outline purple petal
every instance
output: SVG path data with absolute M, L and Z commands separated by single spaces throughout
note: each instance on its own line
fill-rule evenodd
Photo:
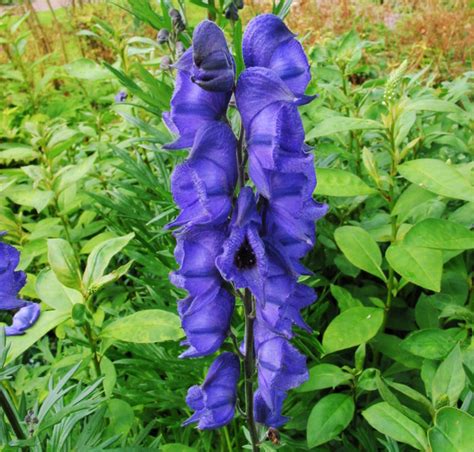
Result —
M 179 136 L 175 142 L 164 146 L 165 149 L 180 149 L 192 147 L 196 133 L 202 127 L 223 119 L 226 112 L 231 93 L 229 92 L 212 92 L 204 90 L 191 80 L 192 60 L 192 47 L 185 52 L 185 53 L 176 66 L 178 69 L 174 93 L 171 101 L 171 111 L 163 115 L 163 119 L 171 132 Z
M 189 159 L 176 167 L 172 175 L 171 186 L 174 199 L 182 211 L 176 220 L 170 223 L 169 227 L 186 226 L 201 224 L 218 224 L 227 220 L 232 206 L 232 197 L 237 178 L 236 148 L 237 144 L 235 137 L 231 129 L 224 123 L 215 122 L 201 129 L 197 132 Z
M 234 86 L 235 70 L 235 65 L 234 60 L 228 48 L 224 34 L 220 28 L 213 22 L 206 20 L 198 25 L 194 31 L 193 38 L 193 59 L 194 65 L 192 73 L 192 80 L 201 87 L 209 91 L 220 92 L 231 92 Z
M 204 383 L 200 386 L 194 386 L 189 389 L 186 402 L 196 412 L 182 424 L 187 425 L 194 422 L 198 422 L 198 428 L 202 430 L 213 429 L 219 428 L 229 423 L 232 419 L 234 415 L 237 392 L 237 384 L 240 373 L 240 367 L 239 360 L 235 354 L 225 352 L 218 356 L 210 367 Z
M 243 39 L 243 54 L 246 67 L 266 67 L 274 70 L 296 96 L 302 96 L 311 78 L 309 63 L 301 45 L 279 17 L 269 14 L 256 16 L 247 26 Z
M 181 358 L 204 356 L 214 353 L 222 344 L 226 338 L 230 327 L 230 323 L 234 306 L 234 299 L 224 288 L 219 287 L 191 299 L 190 297 L 179 302 L 178 310 L 182 321 L 182 326 L 186 334 L 186 340 L 183 344 L 189 346 L 188 350 L 181 354 Z
M 22 335 L 30 327 L 36 322 L 40 314 L 40 308 L 39 304 L 28 302 L 24 307 L 20 308 L 18 312 L 13 316 L 13 321 L 11 326 L 5 327 L 5 333 L 7 336 Z

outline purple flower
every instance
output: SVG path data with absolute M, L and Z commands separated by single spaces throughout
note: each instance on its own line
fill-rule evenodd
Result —
M 200 128 L 224 119 L 234 83 L 235 65 L 222 32 L 213 22 L 205 21 L 195 29 L 193 46 L 187 50 L 175 66 L 177 70 L 176 84 L 171 103 L 171 111 L 163 114 L 163 119 L 170 130 L 179 137 L 176 141 L 165 146 L 166 149 L 180 149 L 192 147 L 197 132 Z
M 223 228 L 195 227 L 177 234 L 177 246 L 175 252 L 176 259 L 180 266 L 179 270 L 170 275 L 170 279 L 175 285 L 188 291 L 189 296 L 183 300 L 179 301 L 178 310 L 187 339 L 181 344 L 189 347 L 180 357 L 195 357 L 208 355 L 214 353 L 222 344 L 227 337 L 234 306 L 234 298 L 223 286 L 224 281 L 215 266 L 216 256 L 220 253 L 225 236 Z
M 200 386 L 193 386 L 189 389 L 186 401 L 190 408 L 196 412 L 182 424 L 187 425 L 194 422 L 198 422 L 198 428 L 202 430 L 219 428 L 229 423 L 232 419 L 234 415 L 237 393 L 237 383 L 240 373 L 240 366 L 238 357 L 230 352 L 226 352 L 218 356 L 209 369 L 204 383 Z
M 259 66 L 269 68 L 275 72 L 287 85 L 290 90 L 297 96 L 303 95 L 311 78 L 309 63 L 302 47 L 280 18 L 271 14 L 263 14 L 250 21 L 244 33 L 242 50 L 246 68 Z
M 264 244 L 259 234 L 261 220 L 257 211 L 254 194 L 249 187 L 244 187 L 240 192 L 230 224 L 228 237 L 223 244 L 223 253 L 216 258 L 216 265 L 225 279 L 231 282 L 238 288 L 248 288 L 258 300 L 264 300 L 264 289 L 268 265 Z
M 124 91 L 119 91 L 115 96 L 115 102 L 118 103 L 123 103 L 127 100 L 128 96 L 128 94 Z
M 5 328 L 6 336 L 21 335 L 31 326 L 35 323 L 38 318 L 40 313 L 40 309 L 38 304 L 29 302 L 18 298 L 18 292 L 23 288 L 26 283 L 26 274 L 22 271 L 16 271 L 20 258 L 20 254 L 13 246 L 0 242 L 0 310 L 19 310 L 14 314 L 12 325 Z M 5 233 L 0 233 L 1 237 Z
M 176 167 L 173 173 L 171 183 L 174 200 L 182 210 L 178 218 L 171 223 L 169 227 L 200 224 L 220 224 L 227 220 L 232 206 L 232 197 L 237 178 L 236 148 L 237 142 L 231 129 L 225 124 L 221 122 L 216 122 L 200 129 L 197 133 L 192 150 L 188 159 Z
M 231 92 L 234 86 L 235 70 L 235 63 L 232 55 L 229 51 L 224 34 L 220 28 L 212 21 L 205 20 L 198 25 L 194 31 L 193 38 L 193 60 L 194 64 L 191 77 L 192 81 L 205 90 L 217 92 Z
M 287 391 L 298 386 L 308 379 L 306 364 L 306 358 L 293 347 L 286 338 L 271 331 L 264 325 L 257 321 L 255 327 L 255 345 L 258 373 L 258 392 L 256 396 L 256 413 L 257 421 L 276 428 L 287 420 L 281 416 L 282 404 Z

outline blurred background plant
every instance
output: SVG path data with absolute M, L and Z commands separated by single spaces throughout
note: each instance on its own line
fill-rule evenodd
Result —
M 303 41 L 312 63 L 313 79 L 310 89 L 320 97 L 303 111 L 308 143 L 315 147 L 318 181 L 316 197 L 329 203 L 331 212 L 318 225 L 318 244 L 305 263 L 314 272 L 305 281 L 317 290 L 320 300 L 304 314 L 314 333 L 301 332 L 294 344 L 308 356 L 310 380 L 291 394 L 284 409 L 293 418 L 278 435 L 262 431 L 263 450 L 470 451 L 473 419 L 472 275 L 473 147 L 472 4 L 465 0 L 395 1 L 245 1 L 244 10 L 228 0 L 204 1 L 133 0 L 112 2 L 73 1 L 68 8 L 54 9 L 53 1 L 39 12 L 37 1 L 3 9 L 0 15 L 0 168 L 0 231 L 8 231 L 5 239 L 21 251 L 20 268 L 27 272 L 28 282 L 21 296 L 42 303 L 40 321 L 23 336 L 0 340 L 0 387 L 3 404 L 17 420 L 16 429 L 3 413 L 0 417 L 1 450 L 141 450 L 190 451 L 241 450 L 247 441 L 239 419 L 220 431 L 202 432 L 180 426 L 188 414 L 184 399 L 188 387 L 201 381 L 211 360 L 179 361 L 181 332 L 175 302 L 182 294 L 168 282 L 168 273 L 175 268 L 172 236 L 162 228 L 176 213 L 170 194 L 170 172 L 186 153 L 168 153 L 161 148 L 171 137 L 161 121 L 161 113 L 168 110 L 173 81 L 173 64 L 190 44 L 193 27 L 207 16 L 224 28 L 234 49 L 239 49 L 245 23 L 258 12 L 281 14 Z M 242 338 L 240 325 L 234 324 L 235 336 Z M 10 314 L 1 314 L 0 321 L 10 322 Z M 238 69 L 243 66 L 241 55 L 236 54 Z

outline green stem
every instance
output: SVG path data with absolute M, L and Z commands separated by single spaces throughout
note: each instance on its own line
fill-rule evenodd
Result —
M 3 389 L 4 388 L 0 388 L 0 405 L 9 421 L 14 432 L 18 440 L 25 440 L 26 436 L 21 426 L 14 409 L 11 404 Z
M 92 331 L 89 324 L 85 323 L 84 330 L 89 343 L 93 358 L 93 364 L 98 378 L 101 374 L 100 363 L 98 356 L 97 349 L 97 345 L 92 333 Z
M 255 303 L 250 291 L 246 288 L 243 299 L 245 312 L 245 348 L 244 367 L 245 389 L 247 424 L 250 434 L 252 445 L 252 452 L 259 452 L 258 437 L 253 410 L 253 380 L 255 360 L 254 351 L 254 331 L 255 309 Z
M 226 440 L 227 447 L 229 452 L 231 452 L 233 451 L 232 446 L 232 444 L 227 427 L 228 426 L 224 426 L 223 428 L 225 440 Z

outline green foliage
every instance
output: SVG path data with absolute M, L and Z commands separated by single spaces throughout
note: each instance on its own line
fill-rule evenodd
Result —
M 181 335 L 175 302 L 184 294 L 169 283 L 167 274 L 175 268 L 173 237 L 164 227 L 177 212 L 170 195 L 170 172 L 184 154 L 164 152 L 162 145 L 171 139 L 160 117 L 168 109 L 173 86 L 173 72 L 158 68 L 162 55 L 174 57 L 177 41 L 189 46 L 193 24 L 210 14 L 224 27 L 235 50 L 241 46 L 243 23 L 230 23 L 222 15 L 227 2 L 175 2 L 187 26 L 167 48 L 148 38 L 149 27 L 172 29 L 168 9 L 172 2 L 140 0 L 120 3 L 129 13 L 127 25 L 95 16 L 82 23 L 78 36 L 87 51 L 83 56 L 58 67 L 52 59 L 27 63 L 24 50 L 33 38 L 27 28 L 27 17 L 0 16 L 0 44 L 9 50 L 9 60 L 1 63 L 0 165 L 0 228 L 22 253 L 20 266 L 29 276 L 22 297 L 42 303 L 40 320 L 23 336 L 0 339 L 0 388 L 24 433 L 14 431 L 10 418 L 0 415 L 0 442 L 8 450 L 123 450 L 200 451 L 241 450 L 248 444 L 240 415 L 222 431 L 200 432 L 180 426 L 189 413 L 184 401 L 188 386 L 201 382 L 210 361 L 179 360 Z M 292 418 L 281 430 L 281 445 L 272 445 L 261 428 L 262 450 L 399 451 L 468 452 L 472 447 L 474 353 L 472 343 L 472 264 L 474 200 L 472 177 L 472 72 L 453 80 L 435 81 L 428 68 L 415 73 L 409 59 L 390 72 L 379 56 L 383 43 L 362 40 L 355 31 L 308 49 L 313 70 L 312 90 L 320 97 L 302 110 L 308 143 L 314 146 L 318 180 L 315 199 L 329 203 L 329 214 L 317 224 L 318 243 L 304 263 L 313 272 L 303 280 L 318 292 L 319 300 L 304 312 L 313 333 L 302 332 L 293 343 L 308 356 L 309 380 L 288 397 L 284 411 Z M 274 12 L 284 16 L 289 13 L 289 1 L 274 2 Z M 124 88 L 129 96 L 125 103 L 113 105 L 113 95 Z M 237 321 L 232 328 L 238 341 L 244 335 Z M 237 70 L 244 69 L 241 54 L 237 54 Z M 90 50 L 102 49 L 102 58 Z

